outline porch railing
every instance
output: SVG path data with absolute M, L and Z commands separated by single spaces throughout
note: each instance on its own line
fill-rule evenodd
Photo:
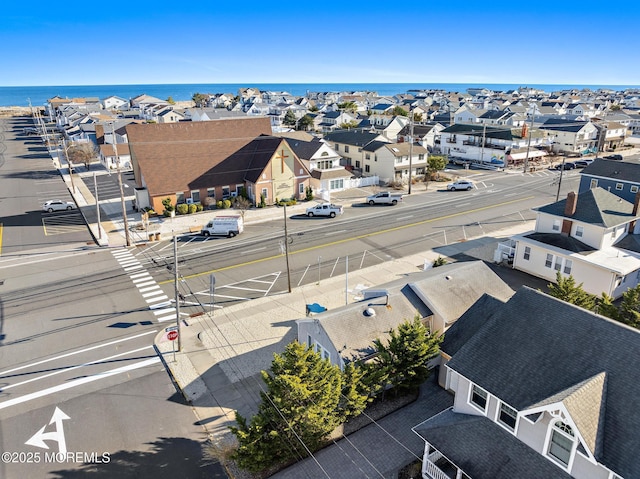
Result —
M 423 479 L 451 479 L 434 463 L 443 457 L 439 451 L 431 452 L 423 462 L 422 469 L 422 475 Z

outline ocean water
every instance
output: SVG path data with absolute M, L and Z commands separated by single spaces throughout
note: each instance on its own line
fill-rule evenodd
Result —
M 48 86 L 0 87 L 0 106 L 42 106 L 52 97 L 59 96 L 64 98 L 85 97 L 94 97 L 103 98 L 113 95 L 126 99 L 132 98 L 141 94 L 147 94 L 165 100 L 170 96 L 176 101 L 190 100 L 195 93 L 228 93 L 237 94 L 239 88 L 248 87 L 255 87 L 261 90 L 278 91 L 285 91 L 293 95 L 302 96 L 307 92 L 311 92 L 372 91 L 384 96 L 407 92 L 412 89 L 436 89 L 454 92 L 466 92 L 468 88 L 486 88 L 496 91 L 506 91 L 524 87 L 536 88 L 549 93 L 562 90 L 587 88 L 594 90 L 602 88 L 620 91 L 627 89 L 639 89 L 639 85 L 587 85 L 519 84 L 473 84 L 451 83 L 326 83 L 310 84 L 296 83 L 262 84 L 152 84 L 106 85 Z

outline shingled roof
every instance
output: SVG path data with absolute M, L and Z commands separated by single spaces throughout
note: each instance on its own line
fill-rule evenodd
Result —
M 126 126 L 132 157 L 139 167 L 151 196 L 170 194 L 180 191 L 227 158 L 263 134 L 271 135 L 270 119 L 264 117 L 222 119 L 213 121 L 158 124 L 131 124 Z
M 638 184 L 640 181 L 640 164 L 626 161 L 608 160 L 599 158 L 582 170 L 581 174 L 587 176 L 599 177 L 622 181 L 626 181 Z
M 467 341 L 449 361 L 448 366 L 519 411 L 525 411 L 541 405 L 562 402 L 571 415 L 586 445 L 600 463 L 624 477 L 640 477 L 640 461 L 637 454 L 640 446 L 640 360 L 637 353 L 640 349 L 640 331 L 523 286 L 506 304 L 496 310 L 472 338 Z M 456 322 L 449 331 L 464 325 Z

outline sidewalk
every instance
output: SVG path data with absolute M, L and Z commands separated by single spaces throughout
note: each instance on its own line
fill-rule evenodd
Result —
M 295 288 L 292 293 L 266 297 L 239 304 L 196 317 L 183 320 L 180 326 L 181 351 L 173 354 L 174 343 L 168 341 L 166 330 L 156 336 L 156 348 L 162 356 L 176 383 L 193 406 L 199 424 L 203 425 L 221 451 L 227 449 L 234 439 L 227 427 L 235 424 L 235 410 L 248 419 L 256 413 L 264 385 L 259 371 L 269 369 L 274 353 L 283 352 L 285 345 L 297 338 L 295 320 L 304 318 L 307 304 L 318 303 L 330 309 L 345 305 L 345 277 L 339 276 Z M 472 239 L 415 255 L 390 261 L 349 273 L 349 302 L 353 302 L 356 294 L 363 289 L 377 286 L 421 270 L 439 256 L 462 254 L 490 261 L 498 240 L 532 228 L 532 222 L 525 222 L 493 234 L 491 240 L 484 238 Z M 348 470 L 354 465 L 340 462 L 348 459 L 338 450 L 330 461 L 336 462 L 337 470 Z M 297 477 L 309 477 L 302 469 Z M 286 477 L 296 477 L 294 472 Z M 412 434 L 408 429 L 404 434 Z

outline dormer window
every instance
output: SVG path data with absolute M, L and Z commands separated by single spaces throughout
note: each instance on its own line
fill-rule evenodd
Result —
M 517 418 L 517 411 L 504 403 L 501 403 L 498 418 L 498 422 L 513 432 L 515 429 Z
M 576 445 L 575 436 L 571 426 L 561 421 L 556 421 L 551 428 L 551 434 L 547 453 L 551 457 L 566 467 L 569 465 L 571 457 Z

